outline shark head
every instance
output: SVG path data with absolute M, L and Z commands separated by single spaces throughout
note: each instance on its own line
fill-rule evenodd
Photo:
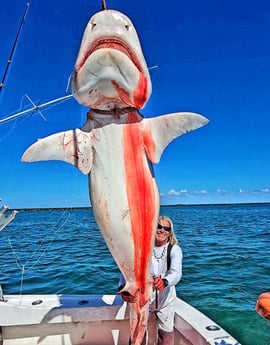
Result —
M 83 36 L 75 67 L 72 83 L 72 93 L 79 103 L 89 106 L 95 109 L 109 110 L 128 107 L 143 108 L 150 96 L 152 88 L 149 73 L 137 34 L 133 24 L 129 18 L 120 12 L 113 10 L 103 10 L 91 17 L 88 23 Z

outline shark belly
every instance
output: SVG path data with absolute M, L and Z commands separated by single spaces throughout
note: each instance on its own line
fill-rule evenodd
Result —
M 137 123 L 126 125 L 109 125 L 95 130 L 92 140 L 94 154 L 92 170 L 89 176 L 90 182 L 90 197 L 93 210 L 98 224 L 104 238 L 114 258 L 126 281 L 126 289 L 133 295 L 140 294 L 142 305 L 149 299 L 151 291 L 151 280 L 149 276 L 149 266 L 157 220 L 159 213 L 159 194 L 155 179 L 152 172 L 151 166 L 147 159 L 143 145 L 143 138 Z

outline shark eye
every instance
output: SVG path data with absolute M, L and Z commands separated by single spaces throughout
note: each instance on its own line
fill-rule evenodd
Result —
M 130 25 L 129 24 L 125 24 L 125 28 L 128 32 L 130 28 Z
M 96 26 L 97 25 L 96 22 L 91 22 L 91 30 L 93 30 Z

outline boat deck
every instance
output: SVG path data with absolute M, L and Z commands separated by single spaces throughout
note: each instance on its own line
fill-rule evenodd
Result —
M 128 305 L 117 295 L 21 295 L 7 295 L 0 303 L 0 345 L 128 345 L 129 336 Z M 177 298 L 176 303 L 175 326 L 175 345 L 241 345 L 218 325 L 190 305 Z M 154 345 L 156 336 L 156 322 L 153 315 L 149 320 L 148 333 L 148 345 Z

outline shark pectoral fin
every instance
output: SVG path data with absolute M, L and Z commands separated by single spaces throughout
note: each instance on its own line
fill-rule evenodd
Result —
M 154 163 L 158 163 L 163 152 L 166 147 L 171 141 L 180 136 L 190 131 L 201 127 L 207 124 L 209 120 L 203 116 L 198 114 L 185 112 L 180 112 L 159 116 L 154 118 L 144 119 L 142 122 L 142 128 L 143 132 L 144 144 L 147 154 L 148 158 Z
M 90 172 L 92 165 L 92 156 L 91 133 L 84 132 L 79 129 L 75 129 L 55 134 L 45 138 L 39 140 L 34 144 L 29 147 L 25 152 L 22 157 L 22 162 L 29 162 L 49 160 L 61 160 L 71 164 L 75 166 L 85 174 L 87 174 Z

